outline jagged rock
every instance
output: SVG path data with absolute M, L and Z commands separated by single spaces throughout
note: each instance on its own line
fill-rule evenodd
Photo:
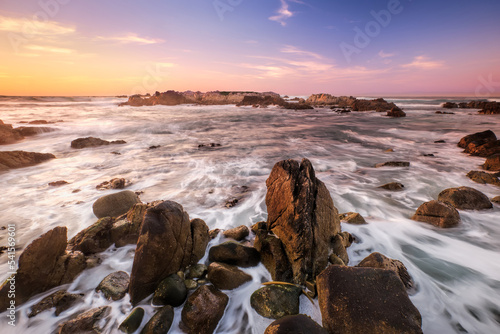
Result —
M 94 213 L 98 218 L 109 217 L 117 217 L 124 214 L 128 212 L 130 208 L 136 204 L 141 202 L 138 196 L 134 192 L 130 191 L 122 191 L 120 192 L 104 196 L 95 201 L 92 208 Z
M 450 109 L 454 108 L 458 108 L 458 104 L 457 103 L 449 102 L 445 102 L 447 103 L 443 103 L 442 107 L 445 108 Z
M 205 277 L 208 271 L 208 269 L 206 265 L 202 264 L 195 264 L 191 266 L 190 266 L 187 271 L 185 275 L 186 279 L 192 279 L 197 278 L 195 279 L 200 279 Z
M 323 326 L 331 333 L 418 333 L 422 333 L 421 326 L 421 315 L 409 299 L 404 286 L 397 274 L 390 270 L 340 266 L 330 266 L 317 277 L 318 300 L 322 316 Z
M 9 144 L 14 143 L 24 138 L 22 134 L 20 132 L 13 129 L 12 125 L 8 124 L 4 124 L 0 119 L 0 145 Z
M 31 307 L 31 311 L 28 315 L 29 318 L 33 317 L 42 312 L 50 309 L 55 308 L 55 316 L 60 316 L 58 315 L 73 306 L 77 301 L 81 300 L 83 295 L 71 294 L 64 290 L 60 290 L 44 298 L 39 302 Z
M 249 234 L 249 229 L 246 225 L 241 225 L 241 226 L 228 230 L 224 231 L 223 234 L 226 238 L 231 238 L 237 241 L 241 241 L 245 239 Z
M 349 262 L 349 258 L 346 249 L 352 244 L 353 238 L 348 232 L 344 232 L 337 234 L 332 240 L 332 250 L 333 254 L 337 255 L 343 262 L 346 266 Z
M 68 321 L 61 325 L 60 325 L 59 329 L 58 334 L 66 334 L 83 333 L 100 334 L 103 326 L 101 328 L 101 320 L 107 317 L 112 308 L 108 306 L 102 306 L 104 307 L 95 308 L 83 313 L 79 315 L 74 319 Z
M 447 203 L 442 202 L 433 200 L 429 202 L 423 203 L 417 210 L 413 216 L 412 219 L 417 221 L 429 223 L 435 226 L 443 228 L 453 227 L 459 224 L 460 220 L 460 216 L 457 210 L 451 205 Z
M 18 132 L 21 136 L 26 137 L 34 136 L 42 133 L 46 133 L 55 131 L 55 129 L 48 127 L 19 127 L 14 129 L 14 131 Z
M 131 183 L 123 178 L 114 178 L 108 181 L 105 181 L 96 186 L 96 189 L 100 190 L 117 189 L 123 189 L 129 185 Z
M 115 301 L 122 299 L 126 294 L 128 290 L 130 278 L 127 272 L 122 271 L 118 271 L 110 274 L 105 277 L 96 288 L 96 292 L 101 291 L 104 295 L 107 300 L 111 299 Z
M 172 274 L 163 280 L 158 286 L 155 291 L 153 298 L 153 305 L 170 305 L 174 307 L 180 306 L 185 300 L 187 296 L 188 290 L 185 284 L 183 279 L 176 274 Z
M 217 288 L 221 290 L 232 290 L 237 288 L 247 282 L 252 280 L 252 277 L 239 269 L 235 266 L 230 265 L 222 263 L 212 262 L 208 268 L 208 280 Z
M 333 265 L 339 265 L 344 266 L 346 265 L 342 259 L 337 255 L 335 253 L 331 253 L 329 257 L 329 263 L 331 263 Z
M 199 239 L 208 241 L 208 228 L 201 219 L 190 221 L 188 215 L 180 204 L 170 201 L 165 201 L 147 210 L 141 229 L 134 258 L 129 293 L 133 306 L 149 295 L 153 293 L 159 283 L 168 276 L 186 268 L 190 265 L 198 262 L 203 255 Z M 202 236 L 203 232 L 207 234 Z
M 464 210 L 483 210 L 492 208 L 492 204 L 487 196 L 475 189 L 468 187 L 460 187 L 458 188 L 450 188 L 443 191 L 438 195 L 438 201 L 447 203 L 451 205 L 457 209 Z
M 339 220 L 340 218 L 341 222 L 351 224 L 358 225 L 367 224 L 367 223 L 363 217 L 358 213 L 354 212 L 349 212 L 347 213 L 339 214 Z
M 62 186 L 70 183 L 66 182 L 68 181 L 61 180 L 60 181 L 56 181 L 48 183 L 49 186 L 56 187 Z
M 110 236 L 110 231 L 115 221 L 112 217 L 106 217 L 100 219 L 87 229 L 81 231 L 68 242 L 69 246 L 69 249 L 83 252 L 85 255 L 94 254 L 105 250 L 110 247 L 113 243 Z
M 247 247 L 235 242 L 230 241 L 211 247 L 209 251 L 209 262 L 220 262 L 241 267 L 252 267 L 257 265 L 260 261 L 260 254 L 255 248 L 251 247 Z
M 403 191 L 404 189 L 404 185 L 398 182 L 390 182 L 392 183 L 385 184 L 381 186 L 377 187 L 380 188 L 391 191 Z
M 500 142 L 495 135 L 490 129 L 486 131 L 480 132 L 465 136 L 461 139 L 457 145 L 458 146 L 465 149 L 463 153 L 468 153 L 474 156 L 488 157 L 494 154 L 500 153 Z
M 483 144 L 491 142 L 495 142 L 497 139 L 494 133 L 490 130 L 485 130 L 487 131 L 480 132 L 465 136 L 465 137 L 461 138 L 461 139 L 457 145 L 458 147 L 465 148 L 471 143 L 474 142 L 481 143 Z
M 398 107 L 394 107 L 389 111 L 387 112 L 386 116 L 391 117 L 399 118 L 402 117 L 406 117 L 406 113 L 399 108 Z
M 375 165 L 376 168 L 387 167 L 408 167 L 410 166 L 410 162 L 398 161 L 391 161 L 389 162 L 379 163 Z
M 223 315 L 229 300 L 228 296 L 218 290 L 214 286 L 208 285 L 203 285 L 194 292 L 187 300 L 184 306 L 181 314 L 182 320 L 182 326 L 188 334 L 209 334 L 213 333 Z
M 293 315 L 285 316 L 271 323 L 265 330 L 264 334 L 290 334 L 294 333 L 299 334 L 328 334 L 328 331 L 312 320 L 309 316 L 301 314 Z
M 52 154 L 48 153 L 42 153 L 19 151 L 0 151 L 0 171 L 18 168 L 27 167 L 39 164 L 48 160 L 57 158 Z
M 85 148 L 102 146 L 106 145 L 117 144 L 126 144 L 126 142 L 122 140 L 112 141 L 103 140 L 99 138 L 91 137 L 88 137 L 84 138 L 80 138 L 76 139 L 71 142 L 71 147 L 75 149 L 81 149 Z
M 270 105 L 283 105 L 285 102 L 281 97 L 268 95 L 269 96 L 245 96 L 241 102 L 236 105 L 237 106 L 246 106 L 259 105 L 262 107 L 266 107 Z
M 267 229 L 261 229 L 255 233 L 258 233 L 253 246 L 261 253 L 261 261 L 270 273 L 274 281 L 290 282 L 293 277 L 293 273 L 291 265 L 281 241 L 275 236 L 268 233 Z M 267 225 L 263 226 L 267 228 Z
M 267 318 L 276 319 L 289 315 L 295 315 L 299 314 L 299 306 L 300 302 L 299 298 L 302 292 L 302 289 L 291 284 L 290 285 L 280 284 L 275 284 L 271 285 L 267 285 L 255 291 L 251 296 L 250 302 L 252 307 L 260 315 Z
M 500 171 L 500 154 L 496 154 L 487 158 L 485 163 L 484 163 L 483 167 L 485 170 L 494 171 Z
M 173 322 L 174 314 L 174 309 L 168 305 L 163 307 L 158 311 L 155 314 L 148 322 L 145 326 L 141 332 L 141 334 L 167 334 Z
M 498 186 L 500 186 L 500 180 L 497 175 L 498 174 L 494 174 L 486 172 L 478 171 L 470 171 L 467 175 L 471 180 L 477 183 L 484 184 L 492 184 Z
M 129 315 L 120 325 L 118 329 L 123 332 L 127 334 L 131 334 L 135 332 L 140 326 L 145 313 L 144 309 L 140 307 L 136 307 Z
M 361 261 L 356 267 L 367 267 L 391 270 L 395 272 L 401 280 L 406 288 L 409 289 L 413 287 L 414 283 L 405 266 L 401 261 L 397 260 L 391 259 L 377 252 L 374 252 Z

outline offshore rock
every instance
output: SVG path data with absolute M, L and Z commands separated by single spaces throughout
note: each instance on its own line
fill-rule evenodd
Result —
M 122 140 L 112 141 L 103 140 L 99 138 L 91 137 L 87 137 L 85 138 L 80 138 L 76 139 L 71 142 L 71 147 L 75 149 L 81 149 L 85 148 L 102 146 L 114 144 L 125 144 L 126 142 Z
M 438 201 L 442 201 L 451 205 L 457 209 L 464 210 L 480 210 L 491 209 L 492 205 L 488 197 L 479 191 L 473 188 L 467 187 L 461 187 L 457 188 L 450 188 L 442 191 L 438 196 Z
M 19 151 L 0 151 L 0 171 L 18 168 L 27 167 L 39 164 L 48 160 L 57 158 L 52 154 L 48 153 L 42 153 Z
M 483 167 L 485 170 L 494 171 L 500 171 L 500 154 L 496 154 L 487 158 L 485 163 L 484 163 Z M 1 164 L 0 167 L 1 169 Z
M 499 172 L 494 174 L 490 173 L 481 171 L 470 171 L 466 176 L 472 180 L 473 181 L 480 184 L 492 184 L 498 186 L 500 186 L 500 180 L 498 177 Z
M 460 220 L 460 216 L 456 208 L 449 204 L 439 201 L 434 200 L 429 202 L 423 203 L 416 211 L 412 218 L 413 220 L 422 222 L 429 223 L 437 227 L 446 228 L 453 227 L 459 224 Z
M 394 107 L 389 111 L 387 112 L 386 116 L 391 117 L 398 118 L 402 117 L 406 117 L 406 113 L 403 111 L 398 107 Z

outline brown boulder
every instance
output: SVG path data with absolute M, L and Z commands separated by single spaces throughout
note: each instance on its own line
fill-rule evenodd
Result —
M 458 104 L 456 103 L 450 102 L 447 102 L 443 103 L 442 107 L 445 108 L 450 109 L 454 108 L 458 108 Z
M 496 174 L 480 171 L 470 171 L 467 175 L 467 177 L 471 179 L 473 181 L 480 184 L 492 184 L 498 186 L 500 186 L 500 180 Z
M 491 142 L 495 142 L 497 139 L 495 135 L 491 130 L 487 130 L 487 131 L 480 132 L 465 136 L 465 137 L 461 138 L 461 139 L 457 145 L 457 146 L 466 149 L 471 143 L 475 142 L 479 145 L 482 145 Z
M 111 299 L 114 301 L 122 299 L 126 294 L 128 290 L 130 277 L 127 272 L 122 271 L 118 271 L 110 274 L 105 277 L 95 289 L 96 293 L 101 291 L 104 295 L 107 300 Z
M 237 241 L 241 241 L 245 239 L 249 234 L 249 229 L 246 225 L 241 225 L 241 226 L 231 229 L 224 231 L 223 234 L 226 238 L 230 238 L 235 240 Z
M 375 168 L 388 167 L 408 167 L 410 166 L 410 162 L 398 161 L 388 161 L 390 162 L 379 163 L 375 165 Z
M 443 228 L 453 227 L 459 224 L 460 220 L 460 216 L 458 212 L 454 207 L 449 204 L 442 202 L 433 200 L 429 202 L 423 203 L 416 211 L 412 218 L 412 219 L 417 221 L 429 223 L 435 226 Z
M 487 158 L 485 163 L 484 163 L 483 167 L 485 170 L 496 171 L 500 171 L 500 154 L 496 154 Z M 1 160 L 0 163 L 1 165 Z
M 353 212 L 349 212 L 347 213 L 339 214 L 339 220 L 340 218 L 341 222 L 351 224 L 358 225 L 367 224 L 367 223 L 363 217 L 358 213 Z
M 399 277 L 407 289 L 413 288 L 414 283 L 405 266 L 401 261 L 397 260 L 391 259 L 377 252 L 374 252 L 361 261 L 356 267 L 369 267 L 373 268 L 386 269 L 394 271 Z
M 122 140 L 112 141 L 108 141 L 93 137 L 87 137 L 85 138 L 80 138 L 76 139 L 71 142 L 71 147 L 75 149 L 81 149 L 91 147 L 96 147 L 105 145 L 116 144 L 125 144 L 126 142 Z
M 260 261 L 260 255 L 258 251 L 253 247 L 248 247 L 232 241 L 228 241 L 218 245 L 214 246 L 210 248 L 209 253 L 209 262 L 220 262 L 241 267 L 252 267 L 257 265 Z
M 208 280 L 217 288 L 221 290 L 232 290 L 237 288 L 247 282 L 251 281 L 252 277 L 239 269 L 235 266 L 230 265 L 216 262 L 212 262 L 208 268 Z
M 491 156 L 495 154 L 500 154 L 500 140 L 495 140 L 497 141 L 494 141 L 483 144 L 480 142 L 472 142 L 468 145 L 464 151 L 464 153 L 468 153 L 472 155 L 472 156 L 487 157 Z
M 398 107 L 394 107 L 389 111 L 387 112 L 386 116 L 391 117 L 399 118 L 400 117 L 406 117 L 406 113 L 399 108 Z
M 210 240 L 209 229 L 205 222 L 202 219 L 196 218 L 191 220 L 191 233 L 193 241 L 193 249 L 191 253 L 191 260 L 190 264 L 194 264 L 205 255 L 206 249 Z
M 404 189 L 404 185 L 400 183 L 396 182 L 390 182 L 392 183 L 385 184 L 381 186 L 377 187 L 379 188 L 391 191 L 403 191 Z
M 20 140 L 24 138 L 22 134 L 14 129 L 13 129 L 12 125 L 8 124 L 4 124 L 0 119 L 0 145 L 15 143 L 15 142 Z
M 75 334 L 73 333 L 97 334 L 101 333 L 101 329 L 103 328 L 101 320 L 107 317 L 111 310 L 111 307 L 107 306 L 102 306 L 104 307 L 95 308 L 85 312 L 79 315 L 74 319 L 68 321 L 60 325 L 59 329 L 58 334 Z
M 83 295 L 70 294 L 65 290 L 60 290 L 44 298 L 39 302 L 31 307 L 30 313 L 28 315 L 29 318 L 33 317 L 42 312 L 50 309 L 55 308 L 55 316 L 57 316 L 61 313 L 70 308 L 75 303 L 79 300 L 81 300 Z
M 0 171 L 10 169 L 26 167 L 35 165 L 46 161 L 52 159 L 56 158 L 53 154 L 47 153 L 42 153 L 19 151 L 0 151 Z
M 267 231 L 262 229 L 257 231 L 257 236 L 254 243 L 254 247 L 258 250 L 261 256 L 261 261 L 270 273 L 273 280 L 276 281 L 290 282 L 292 280 L 293 276 L 292 268 L 282 243 L 276 236 L 270 234 L 268 235 Z
M 134 192 L 130 191 L 120 191 L 122 192 L 115 193 L 101 197 L 95 201 L 92 207 L 94 213 L 97 218 L 110 217 L 117 217 L 126 213 L 137 203 L 141 203 L 140 199 Z
M 480 210 L 491 209 L 492 205 L 488 197 L 482 193 L 475 189 L 468 187 L 461 187 L 457 188 L 450 188 L 443 191 L 438 195 L 438 201 L 447 203 L 451 205 L 457 209 L 464 210 Z
M 390 270 L 354 267 L 336 266 L 332 265 L 322 272 L 317 278 L 318 299 L 324 327 L 331 333 L 378 334 L 422 333 L 421 326 L 421 315 L 409 299 L 404 286 L 397 274 Z
M 285 316 L 271 323 L 265 330 L 264 334 L 328 334 L 328 331 L 312 320 L 309 316 L 301 314 L 293 315 Z

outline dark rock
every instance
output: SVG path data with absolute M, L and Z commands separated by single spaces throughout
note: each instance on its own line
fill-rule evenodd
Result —
M 282 242 L 275 236 L 267 233 L 267 230 L 262 230 L 257 232 L 257 236 L 254 243 L 254 247 L 261 253 L 261 261 L 270 273 L 274 281 L 290 282 L 293 278 L 293 271 Z
M 126 294 L 128 290 L 130 278 L 127 272 L 122 271 L 118 271 L 110 274 L 105 277 L 96 288 L 96 292 L 102 291 L 106 299 L 111 299 L 115 301 L 122 299 Z
M 500 171 L 500 154 L 496 154 L 487 158 L 485 163 L 484 163 L 483 167 L 485 170 L 496 171 Z M 1 161 L 0 163 L 1 165 Z
M 295 103 L 284 102 L 280 105 L 283 109 L 294 110 L 311 110 L 315 108 L 308 104 L 303 102 Z
M 266 107 L 270 105 L 276 105 L 280 106 L 285 104 L 285 102 L 281 97 L 277 96 L 268 95 L 266 96 L 245 96 L 241 102 L 236 105 L 237 106 L 246 106 L 259 105 L 262 107 Z
M 438 141 L 434 141 L 434 143 L 446 143 L 446 141 L 444 140 L 436 140 Z
M 165 92 L 154 95 L 148 98 L 143 98 L 139 95 L 130 96 L 127 102 L 121 103 L 118 105 L 121 106 L 127 105 L 134 106 L 141 106 L 164 105 L 177 105 L 191 102 L 187 98 L 180 93 L 171 90 Z
M 134 192 L 130 191 L 122 191 L 120 192 L 104 196 L 95 201 L 92 208 L 95 215 L 99 218 L 108 217 L 117 217 L 126 213 L 137 203 L 141 202 L 138 196 Z
M 110 247 L 113 243 L 111 239 L 110 231 L 112 228 L 115 221 L 110 217 L 106 217 L 98 220 L 98 221 L 88 228 L 79 232 L 76 236 L 71 239 L 68 243 L 71 250 L 80 251 L 86 255 L 98 253 L 103 251 Z
M 385 167 L 408 167 L 410 166 L 410 162 L 398 161 L 391 161 L 389 162 L 379 163 L 375 165 L 376 168 Z
M 318 299 L 324 327 L 331 333 L 422 333 L 421 326 L 421 315 L 409 299 L 404 286 L 397 274 L 390 270 L 339 266 L 330 266 L 317 277 Z
M 497 139 L 495 135 L 491 130 L 487 130 L 487 131 L 480 132 L 465 136 L 465 137 L 461 138 L 461 139 L 457 145 L 458 147 L 465 148 L 471 143 L 475 142 L 485 144 L 491 142 L 495 142 Z
M 72 294 L 69 293 L 65 290 L 60 290 L 44 298 L 39 302 L 31 307 L 31 311 L 28 315 L 29 318 L 33 317 L 42 312 L 50 309 L 55 308 L 55 314 L 57 317 L 61 313 L 68 309 L 72 306 L 78 301 L 82 299 L 82 295 Z
M 208 280 L 217 288 L 221 290 L 231 290 L 235 289 L 247 282 L 252 280 L 252 277 L 239 269 L 235 266 L 230 265 L 216 262 L 212 262 L 208 268 Z
M 114 178 L 108 181 L 105 181 L 96 186 L 96 189 L 100 190 L 117 189 L 123 189 L 126 187 L 130 185 L 130 181 L 128 181 L 123 178 Z
M 328 334 L 328 331 L 312 320 L 309 316 L 301 314 L 293 315 L 285 316 L 271 323 L 265 330 L 264 334 Z
M 125 144 L 126 142 L 122 140 L 112 141 L 108 141 L 93 137 L 87 137 L 85 138 L 80 138 L 76 139 L 71 142 L 71 147 L 75 149 L 80 149 L 92 147 L 96 147 L 105 145 L 118 144 Z
M 352 242 L 352 237 L 349 233 L 345 232 L 336 235 L 332 240 L 332 250 L 333 254 L 337 255 L 343 262 L 346 266 L 349 262 L 349 259 L 346 248 L 350 246 Z M 344 236 L 343 233 L 347 233 Z
M 374 252 L 361 261 L 357 266 L 360 267 L 367 267 L 391 270 L 395 272 L 401 280 L 406 288 L 409 289 L 413 287 L 414 283 L 406 268 L 402 262 L 398 260 L 391 259 L 377 252 Z
M 49 186 L 56 187 L 62 186 L 70 183 L 66 182 L 68 181 L 61 180 L 60 181 L 56 181 L 48 183 Z
M 79 315 L 74 319 L 68 321 L 60 325 L 59 329 L 58 334 L 70 334 L 79 333 L 100 334 L 103 326 L 101 328 L 101 320 L 107 317 L 112 307 L 106 306 L 102 306 L 104 307 L 95 308 L 85 312 Z
M 494 174 L 486 172 L 478 171 L 470 171 L 467 175 L 471 180 L 477 183 L 484 184 L 494 184 L 492 185 L 500 186 L 500 179 Z
M 150 150 L 157 149 L 161 147 L 160 145 L 152 145 L 154 146 L 150 146 L 148 149 Z
M 396 182 L 392 182 L 387 184 L 377 187 L 380 188 L 391 191 L 403 191 L 404 189 L 404 185 L 400 183 Z
M 339 265 L 344 266 L 346 265 L 342 259 L 337 255 L 335 253 L 331 253 L 329 257 L 329 263 L 331 263 L 333 265 Z
M 202 264 L 195 264 L 191 266 L 190 266 L 187 271 L 185 277 L 189 279 L 201 279 L 205 277 L 208 271 L 208 269 L 206 265 Z
M 401 117 L 406 117 L 406 113 L 399 108 L 398 107 L 394 107 L 389 111 L 387 112 L 386 116 L 398 118 Z
M 235 242 L 230 241 L 211 247 L 209 251 L 209 262 L 220 262 L 241 267 L 252 267 L 257 265 L 260 261 L 260 254 L 255 248 L 251 247 L 247 247 Z
M 168 305 L 163 307 L 158 311 L 155 314 L 148 322 L 145 326 L 141 332 L 141 334 L 167 334 L 173 322 L 174 314 L 174 309 Z
M 299 305 L 300 301 L 299 298 L 302 292 L 301 288 L 293 285 L 276 284 L 265 286 L 255 291 L 251 296 L 250 302 L 252 307 L 260 315 L 267 318 L 278 319 L 284 316 L 299 314 Z
M 210 143 L 206 144 L 200 144 L 199 143 L 198 148 L 214 148 L 223 146 L 219 143 Z
M 434 112 L 437 114 L 442 114 L 451 115 L 456 113 L 453 112 L 439 111 Z
M 438 195 L 438 200 L 449 204 L 460 210 L 483 210 L 492 208 L 492 204 L 487 196 L 475 189 L 468 187 L 460 187 L 458 188 L 450 188 L 443 191 Z
M 460 220 L 460 216 L 458 212 L 454 207 L 447 203 L 442 202 L 433 200 L 429 202 L 423 203 L 416 211 L 412 218 L 412 219 L 417 221 L 429 223 L 435 226 L 443 228 L 453 227 L 459 224 Z
M 33 166 L 52 159 L 56 158 L 53 154 L 47 153 L 42 153 L 19 151 L 0 151 L 0 171 L 11 169 Z
M 123 332 L 129 334 L 131 334 L 135 332 L 140 326 L 145 313 L 144 309 L 140 307 L 138 307 L 133 310 L 132 311 L 129 315 L 120 325 L 118 329 Z
M 341 222 L 351 224 L 358 225 L 367 224 L 367 223 L 363 217 L 358 213 L 353 212 L 349 212 L 347 213 L 339 214 L 339 220 L 340 218 Z
M 187 289 L 183 279 L 176 274 L 172 274 L 163 280 L 156 289 L 153 298 L 153 305 L 169 305 L 175 307 L 182 305 L 186 298 L 188 290 Z
M 241 225 L 241 226 L 228 230 L 224 231 L 223 234 L 226 238 L 231 238 L 237 241 L 241 241 L 245 239 L 249 234 L 249 229 L 246 225 Z
M 210 240 L 209 229 L 205 222 L 202 219 L 196 218 L 191 221 L 191 233 L 193 241 L 193 247 L 191 256 L 191 260 L 190 264 L 194 264 L 198 262 L 205 254 L 207 246 Z
M 183 308 L 181 316 L 182 318 L 182 327 L 186 328 L 185 332 L 192 334 L 210 334 L 214 332 L 219 322 L 223 315 L 229 299 L 226 295 L 218 290 L 214 286 L 208 285 L 203 285 L 194 292 L 187 300 Z
M 442 107 L 445 108 L 450 109 L 454 108 L 458 108 L 458 104 L 457 103 L 449 102 L 445 102 L 447 103 L 443 103 Z

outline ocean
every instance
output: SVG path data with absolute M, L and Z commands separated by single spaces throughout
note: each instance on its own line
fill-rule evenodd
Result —
M 1 225 L 16 224 L 18 256 L 31 241 L 56 226 L 67 226 L 69 238 L 95 222 L 91 204 L 100 197 L 120 190 L 96 191 L 96 185 L 119 176 L 130 181 L 129 190 L 142 192 L 141 201 L 172 200 L 180 203 L 192 218 L 202 218 L 211 229 L 226 229 L 266 220 L 265 182 L 274 164 L 280 160 L 309 158 L 315 168 L 317 177 L 325 183 L 339 212 L 356 211 L 366 218 L 368 225 L 342 225 L 342 229 L 354 235 L 357 241 L 348 250 L 351 265 L 355 265 L 372 252 L 378 252 L 404 263 L 417 285 L 410 298 L 422 315 L 424 333 L 500 333 L 500 205 L 485 211 L 460 211 L 462 222 L 455 228 L 441 229 L 409 219 L 420 205 L 437 197 L 443 189 L 468 185 L 491 197 L 500 195 L 500 188 L 473 182 L 465 176 L 470 170 L 480 170 L 484 159 L 463 154 L 456 144 L 465 135 L 490 129 L 500 136 L 500 115 L 478 115 L 477 110 L 453 109 L 454 115 L 434 114 L 445 101 L 469 101 L 464 98 L 388 98 L 408 113 L 406 118 L 388 118 L 377 112 L 356 112 L 340 114 L 327 109 L 300 111 L 281 110 L 273 107 L 263 109 L 230 106 L 184 106 L 117 107 L 127 99 L 102 97 L 0 97 L 0 119 L 14 127 L 26 125 L 20 122 L 41 119 L 58 123 L 43 125 L 57 130 L 0 147 L 2 151 L 18 150 L 53 153 L 57 158 L 39 165 L 0 173 L 1 199 L 0 203 Z M 84 301 L 56 317 L 50 312 L 44 312 L 29 320 L 27 314 L 31 306 L 60 287 L 36 296 L 18 309 L 17 327 L 12 328 L 2 319 L 2 333 L 53 333 L 58 325 L 73 314 L 95 307 L 111 304 L 112 312 L 104 333 L 119 333 L 117 328 L 131 310 L 128 295 L 122 300 L 109 303 L 93 290 L 107 274 L 120 270 L 131 272 L 135 246 L 111 247 L 103 253 L 104 261 L 99 267 L 85 270 L 73 283 L 63 286 L 71 292 L 84 294 Z M 230 301 L 216 333 L 262 333 L 272 320 L 261 317 L 250 306 L 250 295 L 270 276 L 262 264 L 256 267 L 242 270 L 252 275 L 253 281 L 228 293 Z M 90 136 L 111 140 L 125 140 L 127 144 L 77 150 L 70 147 L 71 140 Z M 301 296 L 301 311 L 322 324 L 318 305 Z M 375 164 L 387 161 L 410 161 L 410 168 L 374 168 Z M 387 192 L 376 187 L 389 182 L 401 182 L 406 188 L 400 192 Z M 7 257 L 4 253 L 0 258 L 0 280 L 7 279 Z M 171 333 L 179 333 L 181 307 L 177 307 Z M 239 197 L 245 188 L 244 197 L 233 207 L 225 208 L 226 201 Z M 51 187 L 48 182 L 67 180 L 67 186 Z M 0 231 L 0 247 L 6 242 L 6 231 Z M 148 319 L 154 312 L 152 306 L 144 305 Z M 215 147 L 198 147 L 210 143 L 221 144 Z M 219 243 L 218 237 L 209 246 Z

